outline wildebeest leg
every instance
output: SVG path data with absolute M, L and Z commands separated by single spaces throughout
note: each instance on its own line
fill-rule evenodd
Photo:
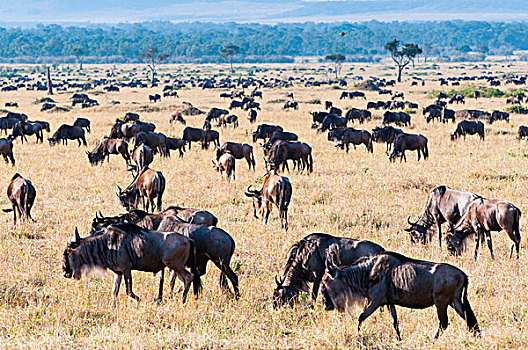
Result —
M 230 280 L 233 287 L 233 293 L 236 299 L 240 298 L 239 297 L 238 277 L 232 270 L 229 265 L 230 265 L 230 260 L 223 260 L 219 259 L 217 260 L 212 260 L 215 265 L 221 270 L 220 279 L 220 284 L 223 290 L 229 293 L 231 292 L 227 283 L 226 276 Z
M 439 246 L 441 247 L 442 238 L 441 227 L 442 224 L 438 221 L 437 220 L 438 231 L 439 237 L 438 235 L 439 239 Z
M 265 209 L 265 213 L 264 217 L 265 221 L 265 224 L 267 224 L 270 212 L 271 212 L 271 204 L 268 200 L 268 202 L 266 202 Z
M 184 289 L 182 297 L 182 303 L 186 302 L 187 295 L 190 288 L 191 282 L 193 281 L 194 275 L 190 272 L 186 271 L 183 267 L 182 269 L 173 269 L 172 273 L 171 282 L 172 287 L 171 288 L 171 292 L 174 285 L 175 276 L 177 275 L 180 280 L 184 286 Z
M 315 302 L 317 298 L 320 285 L 323 275 L 318 275 L 316 276 L 315 276 L 312 287 L 312 300 Z
M 370 304 L 367 306 L 359 317 L 358 322 L 358 332 L 360 331 L 360 327 L 362 322 L 378 309 L 381 305 L 376 301 L 372 300 Z
M 164 268 L 163 268 L 160 273 L 160 276 L 159 289 L 157 301 L 160 302 L 162 301 L 163 293 L 164 275 Z
M 486 230 L 487 231 L 484 231 L 485 236 L 487 241 L 488 248 L 489 248 L 492 259 L 494 259 L 494 256 L 492 244 L 491 232 Z
M 17 205 L 13 204 L 12 204 L 14 219 L 14 226 L 18 225 L 17 224 L 17 210 L 19 210 Z M 20 214 L 19 212 L 19 216 L 20 218 Z
M 131 271 L 129 270 L 125 271 L 123 273 L 125 279 L 125 283 L 127 292 L 127 295 L 139 302 L 141 299 L 133 293 L 132 288 L 132 280 Z
M 397 315 L 396 310 L 394 305 L 388 305 L 388 309 L 390 310 L 391 315 L 393 319 L 393 325 L 397 335 L 398 340 L 401 341 L 401 337 L 399 329 Z
M 115 308 L 117 305 L 117 298 L 119 291 L 122 278 L 122 274 L 121 273 L 117 273 L 115 279 L 113 293 L 113 307 Z
M 418 148 L 417 150 L 418 162 L 420 159 L 420 154 L 421 148 Z M 425 158 L 425 153 L 424 156 Z M 423 151 L 422 152 L 423 154 Z
M 448 324 L 447 305 L 443 300 L 439 303 L 435 299 L 439 321 L 439 328 L 435 336 L 435 339 L 437 339 L 441 333 L 443 331 L 447 328 Z
M 477 260 L 478 254 L 479 244 L 480 246 L 481 234 L 483 234 L 479 231 L 475 233 L 475 238 L 476 242 L 475 247 L 475 251 L 474 256 L 475 260 Z

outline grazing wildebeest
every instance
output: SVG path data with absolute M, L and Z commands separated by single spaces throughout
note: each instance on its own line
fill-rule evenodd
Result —
M 73 126 L 77 126 L 87 129 L 85 130 L 89 133 L 91 132 L 90 125 L 90 120 L 86 118 L 77 118 L 74 122 Z
M 328 112 L 324 111 L 319 111 L 315 112 L 310 112 L 311 116 L 312 114 L 312 119 L 313 123 L 312 128 L 314 128 L 313 124 L 314 125 L 317 126 L 317 123 L 321 124 L 324 120 L 326 117 L 330 115 Z
M 260 97 L 262 100 L 262 91 L 253 90 L 251 93 L 251 97 Z
M 161 96 L 159 94 L 155 94 L 153 95 L 149 95 L 149 102 L 156 102 L 161 101 Z
M 257 115 L 257 111 L 252 109 L 251 109 L 248 114 L 248 119 L 250 123 L 254 123 L 256 121 Z
M 130 160 L 130 155 L 128 149 L 128 145 L 125 140 L 117 139 L 111 139 L 107 137 L 104 137 L 91 152 L 86 151 L 90 164 L 96 165 L 100 162 L 103 162 L 106 156 L 108 162 L 111 154 L 120 154 L 126 162 L 128 164 Z
M 342 110 L 339 108 L 335 107 L 331 107 L 329 111 L 329 114 L 333 114 L 338 116 L 342 116 Z
M 429 123 L 430 122 L 435 120 L 433 119 L 438 119 L 440 122 L 442 114 L 443 108 L 441 106 L 434 104 L 428 106 L 423 108 L 422 114 L 426 117 L 426 121 Z
M 520 125 L 518 131 L 518 139 L 521 140 L 525 137 L 528 137 L 528 127 L 526 126 Z
M 325 272 L 325 262 L 330 245 L 335 244 L 339 245 L 340 261 L 345 265 L 351 265 L 357 260 L 363 257 L 372 255 L 385 250 L 376 243 L 364 240 L 359 240 L 343 237 L 332 236 L 324 233 L 312 233 L 291 246 L 288 253 L 288 258 L 280 278 L 275 278 L 276 286 L 273 295 L 273 307 L 276 308 L 286 304 L 293 306 L 299 299 L 300 292 L 308 293 L 309 289 L 308 282 L 313 283 L 312 288 L 311 297 L 314 302 L 316 301 L 320 285 Z
M 279 140 L 288 141 L 298 141 L 298 137 L 295 133 L 289 132 L 280 131 L 276 131 L 271 134 L 271 135 L 269 139 L 264 145 L 265 154 L 270 151 L 275 142 Z
M 131 169 L 138 172 L 142 169 L 149 166 L 152 162 L 154 157 L 151 148 L 141 142 L 140 144 L 135 146 L 132 155 L 132 159 L 136 165 L 136 166 Z
M 202 149 L 208 149 L 210 141 L 211 142 L 213 142 L 214 147 L 218 147 L 220 146 L 219 139 L 219 132 L 215 130 L 204 130 L 204 136 L 202 142 Z
M 372 131 L 372 140 L 376 142 L 386 142 L 386 152 L 390 151 L 395 140 L 397 136 L 403 133 L 402 129 L 395 128 L 391 126 L 386 126 L 382 128 L 376 126 Z
M 325 109 L 331 109 L 329 108 L 333 107 L 333 102 L 331 101 L 325 101 Z
M 230 112 L 224 109 L 221 109 L 213 107 L 214 108 L 211 108 L 207 115 L 206 120 L 210 121 L 215 120 L 216 120 L 222 116 L 222 115 L 226 115 Z
M 241 108 L 241 110 L 244 106 L 244 102 L 240 101 L 233 100 L 232 102 L 231 100 L 231 103 L 229 107 L 229 110 L 237 108 Z
M 221 156 L 226 152 L 230 152 L 234 157 L 236 159 L 241 159 L 245 158 L 247 162 L 249 170 L 251 170 L 251 166 L 255 171 L 255 165 L 256 165 L 253 153 L 253 149 L 252 145 L 229 142 L 225 142 L 222 146 L 216 149 L 216 160 L 219 161 Z
M 235 115 L 222 115 L 219 119 L 219 121 L 217 126 L 221 126 L 225 127 L 229 124 L 233 124 L 233 128 L 239 127 L 238 126 L 238 117 Z
M 224 170 L 226 174 L 226 179 L 229 183 L 231 177 L 235 181 L 235 175 L 236 165 L 235 158 L 229 150 L 225 150 L 219 157 L 212 161 L 215 169 L 220 172 L 220 173 L 223 178 L 223 174 Z
M 401 340 L 395 305 L 416 309 L 423 309 L 435 305 L 440 323 L 435 338 L 448 327 L 448 318 L 447 309 L 450 305 L 465 320 L 470 331 L 476 335 L 480 334 L 478 323 L 467 298 L 468 278 L 464 272 L 452 265 L 412 259 L 393 252 L 381 252 L 374 256 L 365 258 L 347 268 L 339 268 L 338 254 L 331 254 L 326 261 L 326 271 L 321 288 L 325 310 L 332 310 L 336 308 L 341 312 L 348 311 L 352 307 L 358 304 L 365 304 L 366 299 L 370 303 L 365 307 L 358 320 L 358 332 L 363 321 L 380 307 L 387 306 L 393 319 L 397 338 Z
M 263 178 L 263 185 L 261 190 L 251 190 L 251 184 L 245 192 L 245 195 L 253 199 L 254 214 L 255 218 L 264 220 L 266 224 L 273 205 L 275 205 L 279 211 L 279 216 L 281 223 L 281 227 L 288 229 L 288 218 L 287 213 L 292 193 L 292 187 L 288 178 L 277 174 L 275 170 L 271 169 Z
M 410 126 L 411 122 L 411 118 L 409 114 L 402 112 L 396 112 L 386 111 L 383 116 L 384 117 L 383 122 L 383 124 L 387 124 L 394 123 L 400 126 Z
M 291 160 L 295 163 L 299 161 L 302 163 L 298 166 L 298 170 L 302 172 L 306 168 L 309 174 L 313 171 L 313 167 L 312 148 L 307 144 L 303 142 L 298 142 L 282 141 L 277 144 L 269 155 L 269 163 L 271 169 L 279 170 L 279 166 L 282 164 L 283 171 L 285 167 L 289 172 L 289 167 L 286 160 Z
M 171 124 L 174 122 L 179 122 L 184 125 L 186 125 L 186 122 L 182 116 L 182 115 L 179 111 L 173 112 L 175 113 L 170 114 L 169 119 L 169 123 Z
M 490 199 L 478 198 L 469 205 L 463 217 L 453 226 L 449 229 L 446 238 L 448 250 L 452 253 L 456 254 L 460 254 L 464 248 L 464 242 L 470 235 L 475 235 L 475 259 L 477 259 L 478 251 L 480 242 L 484 242 L 484 238 L 486 238 L 491 257 L 494 258 L 491 236 L 491 231 L 506 231 L 510 239 L 514 242 L 511 248 L 510 257 L 511 259 L 515 247 L 518 259 L 521 238 L 519 230 L 519 223 L 521 215 L 521 211 L 511 203 L 503 201 Z
M 67 139 L 73 140 L 77 140 L 80 148 L 81 144 L 81 140 L 85 147 L 87 145 L 85 137 L 84 129 L 80 127 L 63 124 L 58 129 L 51 138 L 48 138 L 49 144 L 51 146 L 53 146 L 62 140 L 62 143 L 67 145 Z
M 347 153 L 349 152 L 349 144 L 353 145 L 354 149 L 356 149 L 356 145 L 364 144 L 368 152 L 373 152 L 373 147 L 371 134 L 367 131 L 363 130 L 359 130 L 351 128 L 346 128 L 342 135 L 341 142 L 335 146 L 338 147 L 345 148 Z
M 238 276 L 231 269 L 230 264 L 235 248 L 235 243 L 232 237 L 225 231 L 217 227 L 200 225 L 183 222 L 177 217 L 172 215 L 168 215 L 163 218 L 157 230 L 164 232 L 176 232 L 190 238 L 195 242 L 196 250 L 196 260 L 197 270 L 200 276 L 205 274 L 208 261 L 210 260 L 221 270 L 220 279 L 220 284 L 223 291 L 230 292 L 227 279 L 229 279 L 233 287 L 233 291 L 235 298 L 239 298 Z
M 296 101 L 286 101 L 284 105 L 283 104 L 283 109 L 288 109 L 292 108 L 296 110 L 298 109 L 298 102 Z
M 348 98 L 352 99 L 357 97 L 358 98 L 362 98 L 366 99 L 366 96 L 364 92 L 356 91 L 352 91 L 354 92 L 342 92 L 340 96 L 340 99 Z
M 184 155 L 186 142 L 183 140 L 184 139 L 167 137 L 166 142 L 167 149 L 168 151 L 173 150 L 178 150 L 179 152 L 179 157 L 183 157 Z
M 448 123 L 449 120 L 451 120 L 454 124 L 455 120 L 456 112 L 453 110 L 445 108 L 445 109 L 442 110 L 442 114 L 441 119 L 443 123 Z
M 450 98 L 449 103 L 451 104 L 455 102 L 458 104 L 459 103 L 465 104 L 465 99 L 464 95 L 456 94 L 458 95 L 454 95 Z
M 151 169 L 145 166 L 144 168 L 140 169 L 131 184 L 124 190 L 123 190 L 116 184 L 118 191 L 117 195 L 123 207 L 128 210 L 130 208 L 137 209 L 139 200 L 142 199 L 143 208 L 148 212 L 150 207 L 154 212 L 154 199 L 156 199 L 156 210 L 161 212 L 162 202 L 162 198 L 165 188 L 165 179 L 162 173 Z
M 35 121 L 32 123 L 36 123 L 41 125 L 43 130 L 46 130 L 49 134 L 50 130 L 50 126 L 49 122 L 43 121 Z
M 151 148 L 155 155 L 158 151 L 163 156 L 169 156 L 169 151 L 168 151 L 166 142 L 167 138 L 164 134 L 160 133 L 148 132 L 141 131 L 136 134 L 135 139 L 135 146 L 141 143 L 143 143 Z
M 14 125 L 12 133 L 12 139 L 15 139 L 20 136 L 23 143 L 25 139 L 27 143 L 26 135 L 36 135 L 36 143 L 43 142 L 43 131 L 42 133 L 43 128 L 41 124 L 32 122 L 19 122 Z
M 345 118 L 353 123 L 356 118 L 359 122 L 359 124 L 363 124 L 365 120 L 369 120 L 371 117 L 371 113 L 370 111 L 353 108 L 352 108 L 346 112 Z
M 507 112 L 500 111 L 494 110 L 488 120 L 489 124 L 491 124 L 496 121 L 503 120 L 507 122 L 509 122 L 509 113 Z
M 480 91 L 474 91 L 474 97 L 476 101 L 479 97 L 481 97 L 481 95 Z
M 347 126 L 348 119 L 346 118 L 330 114 L 326 117 L 325 118 L 321 124 L 317 129 L 318 132 L 324 132 L 328 130 L 332 130 L 338 128 L 342 128 Z
M 410 227 L 404 230 L 410 233 L 411 243 L 421 242 L 423 245 L 430 241 L 432 234 L 431 230 L 429 235 L 429 230 L 436 224 L 438 228 L 439 245 L 441 246 L 442 236 L 441 229 L 441 225 L 446 222 L 450 225 L 455 225 L 466 212 L 471 202 L 481 197 L 473 193 L 455 190 L 443 185 L 435 188 L 429 195 L 423 211 L 419 217 L 414 223 L 410 221 L 410 216 L 406 219 Z
M 192 142 L 198 142 L 203 140 L 204 139 L 206 130 L 191 127 L 187 127 L 183 130 L 183 134 L 182 138 L 189 146 L 189 151 L 191 148 Z
M 12 207 L 11 209 L 1 209 L 5 212 L 13 212 L 14 218 L 14 225 L 17 225 L 17 213 L 20 221 L 27 221 L 28 218 L 35 221 L 31 216 L 30 212 L 34 203 L 36 195 L 36 190 L 30 181 L 24 178 L 17 172 L 12 178 L 7 189 L 7 195 Z
M 461 136 L 463 136 L 465 141 L 466 134 L 472 135 L 477 134 L 483 142 L 485 138 L 484 129 L 484 124 L 479 121 L 471 121 L 465 120 L 458 123 L 455 132 L 451 136 L 452 142 Z
M 204 123 L 202 127 L 203 130 L 211 130 L 212 126 L 210 122 L 209 120 L 208 122 L 207 118 L 205 121 L 204 119 Z
M 64 277 L 79 280 L 85 272 L 95 268 L 111 269 L 116 275 L 113 293 L 113 303 L 115 308 L 122 278 L 124 277 L 127 295 L 136 300 L 141 301 L 132 291 L 132 270 L 157 273 L 161 271 L 158 295 L 158 301 L 162 301 L 164 276 L 164 267 L 168 268 L 183 281 L 184 289 L 181 302 L 185 303 L 187 294 L 192 281 L 195 296 L 198 297 L 201 287 L 200 275 L 196 268 L 195 247 L 193 240 L 175 232 L 165 233 L 143 229 L 133 224 L 127 223 L 119 223 L 107 227 L 89 237 L 81 238 L 76 228 L 73 237 L 69 240 L 63 255 L 62 268 Z M 191 273 L 185 270 L 185 263 L 190 263 Z M 171 279 L 170 292 L 172 294 L 175 280 Z
M 402 133 L 396 137 L 392 154 L 389 156 L 390 161 L 394 161 L 399 154 L 400 158 L 400 163 L 404 158 L 406 162 L 405 150 L 416 150 L 418 155 L 418 162 L 420 159 L 420 153 L 422 153 L 424 160 L 428 159 L 429 155 L 428 150 L 428 140 L 425 136 L 418 134 L 410 134 Z
M 284 131 L 282 127 L 277 125 L 260 124 L 257 128 L 252 134 L 253 143 L 254 142 L 255 142 L 259 139 L 265 139 L 270 137 L 274 132 L 279 131 L 281 132 Z
M 11 162 L 12 167 L 13 166 L 15 165 L 15 161 L 13 153 L 13 145 L 11 137 L 6 138 L 0 138 L 0 153 L 3 157 L 6 163 L 8 164 L 10 159 Z

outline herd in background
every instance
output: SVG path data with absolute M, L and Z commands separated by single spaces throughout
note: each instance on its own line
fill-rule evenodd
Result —
M 200 278 L 205 272 L 209 260 L 220 270 L 220 284 L 223 290 L 240 298 L 238 277 L 230 266 L 236 243 L 227 232 L 216 226 L 218 221 L 215 215 L 205 210 L 172 206 L 163 208 L 162 199 L 167 183 L 162 173 L 149 168 L 155 156 L 170 157 L 170 151 L 178 150 L 180 158 L 195 141 L 206 151 L 214 143 L 213 166 L 230 181 L 235 179 L 236 160 L 246 159 L 249 171 L 256 165 L 252 144 L 229 142 L 220 143 L 220 133 L 212 127 L 238 126 L 238 117 L 230 112 L 238 108 L 247 111 L 249 123 L 255 123 L 260 105 L 254 98 L 262 98 L 262 87 L 291 86 L 291 82 L 275 80 L 266 82 L 249 78 L 231 82 L 227 87 L 243 87 L 219 96 L 232 99 L 228 110 L 214 107 L 207 114 L 187 103 L 170 115 L 169 121 L 187 125 L 183 115 L 206 114 L 202 128 L 184 127 L 182 138 L 172 138 L 156 131 L 156 125 L 141 120 L 138 114 L 130 112 L 114 123 L 108 136 L 104 136 L 87 155 L 90 164 L 97 165 L 114 154 L 123 158 L 134 178 L 124 190 L 116 183 L 118 200 L 128 212 L 118 216 L 104 216 L 97 211 L 88 237 L 81 237 L 76 229 L 63 254 L 62 269 L 65 277 L 80 279 L 86 269 L 97 267 L 109 269 L 116 274 L 113 295 L 115 307 L 121 283 L 124 276 L 127 296 L 140 300 L 133 292 L 131 270 L 160 272 L 158 301 L 163 297 L 164 268 L 171 270 L 170 287 L 172 296 L 176 276 L 183 283 L 183 303 L 191 286 L 197 299 L 203 287 Z M 465 320 L 470 331 L 477 335 L 481 332 L 468 300 L 468 276 L 455 266 L 412 259 L 387 250 L 373 242 L 313 233 L 292 245 L 281 276 L 275 278 L 276 285 L 273 294 L 273 308 L 296 304 L 312 283 L 311 299 L 315 302 L 320 288 L 325 310 L 346 311 L 354 305 L 364 306 L 357 327 L 379 307 L 388 306 L 398 339 L 400 335 L 395 305 L 420 309 L 436 305 L 439 322 L 437 336 L 448 326 L 447 309 L 449 305 Z M 479 195 L 439 186 L 432 191 L 417 222 L 407 219 L 411 242 L 429 244 L 435 225 L 442 245 L 442 223 L 449 224 L 445 240 L 449 253 L 462 254 L 467 239 L 475 237 L 475 259 L 480 245 L 486 241 L 492 258 L 494 258 L 490 231 L 505 231 L 513 242 L 510 257 L 519 255 L 521 237 L 519 230 L 520 210 L 511 203 L 484 198 Z M 419 160 L 429 158 L 428 139 L 421 134 L 409 134 L 391 125 L 402 127 L 411 126 L 411 114 L 396 110 L 406 107 L 417 110 L 418 104 L 404 101 L 404 94 L 380 88 L 394 85 L 393 81 L 374 79 L 380 94 L 393 94 L 390 102 L 368 102 L 367 109 L 350 108 L 345 114 L 330 101 L 325 101 L 325 111 L 312 111 L 312 127 L 318 133 L 327 132 L 327 139 L 343 150 L 363 144 L 369 153 L 373 153 L 373 142 L 386 143 L 386 151 L 390 161 L 406 159 L 405 151 L 417 151 Z M 254 217 L 267 222 L 273 206 L 277 208 L 282 228 L 288 230 L 288 210 L 293 190 L 289 179 L 278 172 L 290 171 L 288 160 L 299 173 L 313 173 L 312 147 L 278 125 L 259 124 L 251 136 L 253 143 L 261 140 L 267 172 L 260 190 L 247 188 L 243 194 L 252 199 Z M 467 119 L 459 122 L 451 140 L 476 134 L 484 141 L 484 124 L 477 119 L 487 119 L 489 124 L 499 120 L 509 121 L 508 112 L 470 110 L 454 111 L 446 107 L 450 103 L 465 103 L 463 95 L 446 96 L 441 94 L 435 102 L 422 110 L 427 122 Z M 0 120 L 0 130 L 14 130 L 6 139 L 0 139 L 0 153 L 14 165 L 13 140 L 35 134 L 37 142 L 43 142 L 43 130 L 50 132 L 49 122 L 29 121 L 25 114 L 10 112 Z M 14 221 L 32 219 L 30 212 L 36 196 L 32 183 L 16 173 L 8 187 L 8 195 L 14 214 Z M 48 141 L 51 146 L 74 139 L 86 146 L 85 131 L 90 132 L 90 120 L 79 117 L 72 125 L 62 124 Z M 369 131 L 348 127 L 348 123 L 364 123 L 372 118 L 371 109 L 385 109 L 382 124 Z M 87 108 L 98 103 L 84 94 L 74 94 L 72 101 Z M 225 87 L 226 78 L 219 82 L 212 78 L 201 81 L 201 88 Z M 339 99 L 366 98 L 362 91 L 343 91 Z M 292 92 L 287 94 L 283 109 L 298 108 Z M 163 97 L 179 97 L 171 87 L 163 89 Z M 520 126 L 518 138 L 528 136 L 528 127 Z M 161 99 L 160 93 L 148 97 L 153 104 Z M 244 89 L 254 86 L 250 96 L 245 96 Z M 415 274 L 414 278 L 408 277 L 410 268 Z

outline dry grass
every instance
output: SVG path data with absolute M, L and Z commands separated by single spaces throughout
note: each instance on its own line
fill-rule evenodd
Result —
M 308 112 L 322 107 L 301 102 L 299 111 L 283 111 L 280 104 L 265 102 L 284 98 L 285 89 L 265 90 L 258 122 L 278 123 L 297 134 L 314 148 L 314 171 L 312 175 L 288 174 L 293 186 L 289 232 L 282 231 L 275 211 L 267 227 L 253 218 L 251 203 L 242 193 L 265 172 L 260 147 L 256 145 L 257 172 L 248 171 L 244 161 L 237 162 L 236 181 L 228 185 L 211 167 L 212 151 L 204 152 L 196 146 L 182 158 L 156 159 L 151 167 L 163 172 L 168 182 L 163 203 L 205 208 L 219 216 L 219 225 L 233 236 L 237 244 L 233 266 L 239 276 L 242 296 L 238 302 L 220 292 L 218 271 L 212 264 L 203 280 L 204 294 L 196 301 L 192 297 L 184 308 L 178 296 L 159 305 L 153 302 L 157 294 L 157 278 L 148 273 L 134 272 L 134 290 L 144 300 L 138 305 L 121 293 L 117 309 L 111 309 L 112 274 L 108 273 L 78 282 L 63 278 L 61 268 L 62 251 L 75 226 L 86 235 L 96 209 L 110 216 L 123 212 L 115 195 L 115 182 L 126 186 L 131 180 L 123 160 L 115 156 L 100 167 L 90 167 L 83 148 L 76 145 L 55 146 L 15 143 L 16 168 L 1 164 L 0 187 L 5 188 L 16 170 L 32 181 L 38 192 L 33 214 L 37 221 L 24 228 L 13 228 L 8 213 L 0 217 L 0 336 L 3 347 L 84 348 L 375 348 L 528 348 L 526 220 L 521 221 L 522 247 L 520 260 L 508 259 L 510 243 L 504 233 L 493 233 L 496 261 L 491 260 L 487 248 L 482 248 L 477 263 L 472 259 L 472 250 L 456 260 L 434 242 L 430 247 L 412 246 L 404 229 L 407 215 L 417 216 L 430 190 L 440 184 L 510 201 L 527 213 L 526 144 L 513 139 L 518 125 L 527 123 L 522 116 L 514 115 L 510 124 L 499 122 L 486 128 L 486 142 L 480 142 L 474 136 L 455 143 L 448 141 L 454 125 L 426 124 L 420 113 L 414 114 L 411 130 L 429 137 L 430 160 L 417 162 L 415 152 L 407 154 L 408 162 L 389 164 L 384 145 L 376 144 L 373 155 L 367 154 L 363 146 L 346 154 L 310 129 L 311 117 Z M 397 343 L 388 312 L 377 312 L 365 322 L 360 333 L 356 331 L 358 317 L 323 311 L 320 299 L 314 309 L 301 305 L 293 309 L 272 310 L 271 303 L 274 276 L 281 270 L 289 245 L 311 232 L 325 232 L 336 235 L 373 240 L 387 248 L 418 258 L 454 264 L 464 270 L 470 277 L 469 298 L 483 331 L 482 339 L 473 338 L 466 330 L 464 322 L 451 309 L 449 329 L 435 342 L 432 337 L 437 328 L 436 312 L 433 307 L 422 311 L 397 308 L 403 340 Z M 31 120 L 49 120 L 53 129 L 82 115 L 92 120 L 92 133 L 87 136 L 90 148 L 109 131 L 113 121 L 128 111 L 140 111 L 143 120 L 156 123 L 159 131 L 181 137 L 182 125 L 170 128 L 167 120 L 171 109 L 187 100 L 202 110 L 226 106 L 228 102 L 218 98 L 219 91 L 195 89 L 179 91 L 180 99 L 167 98 L 158 104 L 147 104 L 149 94 L 161 89 L 124 89 L 120 92 L 96 95 L 101 106 L 86 110 L 77 108 L 58 113 L 40 112 L 34 100 L 47 96 L 42 92 L 2 92 L 2 101 L 16 101 Z M 293 91 L 299 101 L 332 100 L 339 107 L 365 107 L 366 101 L 339 101 L 340 89 L 294 87 Z M 236 111 L 241 120 L 239 129 L 221 129 L 221 141 L 250 142 L 251 127 L 244 113 Z M 422 105 L 431 102 L 426 92 L 440 87 L 431 81 L 426 87 L 412 87 L 408 80 L 394 89 L 406 92 L 407 99 Z M 504 98 L 467 101 L 466 107 L 490 110 L 505 108 Z M 383 66 L 364 66 L 363 76 L 381 74 Z M 59 106 L 67 106 L 71 92 L 52 96 Z M 188 125 L 201 127 L 204 116 L 186 117 Z M 490 70 L 524 70 L 522 66 L 507 68 L 495 64 Z M 437 78 L 434 70 L 415 69 L 428 75 L 427 79 Z M 450 75 L 459 75 L 463 70 L 440 69 Z M 388 99 L 368 91 L 369 100 Z M 0 207 L 8 207 L 7 197 L 1 196 Z M 480 75 L 482 70 L 471 70 L 468 65 L 467 74 Z M 202 74 L 218 67 L 200 66 Z M 381 121 L 375 120 L 363 127 L 370 129 Z M 109 105 L 112 100 L 122 101 L 120 105 Z

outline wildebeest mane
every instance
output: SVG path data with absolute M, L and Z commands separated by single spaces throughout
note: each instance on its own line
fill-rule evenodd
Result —
M 298 242 L 292 245 L 289 251 L 289 255 L 285 266 L 282 278 L 285 285 L 292 287 L 297 287 L 303 290 L 307 288 L 307 282 L 310 277 L 309 272 L 303 267 L 305 251 L 306 247 L 311 245 L 307 239 L 303 239 Z

